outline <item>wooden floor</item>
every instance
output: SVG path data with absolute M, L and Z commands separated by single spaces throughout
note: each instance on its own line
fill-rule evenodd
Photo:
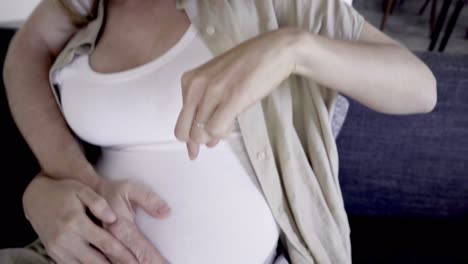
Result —
M 419 17 L 418 12 L 424 1 L 422 0 L 406 0 L 403 5 L 395 7 L 393 14 L 390 15 L 385 26 L 385 32 L 402 43 L 410 49 L 416 51 L 424 51 L 428 49 L 430 43 L 429 32 L 430 7 L 426 8 L 425 13 Z M 461 13 L 456 26 L 446 47 L 445 52 L 450 53 L 461 53 L 468 54 L 468 39 L 464 38 L 468 27 L 468 6 L 465 6 Z M 370 22 L 376 27 L 380 26 L 382 15 L 381 8 L 382 0 L 354 0 L 354 7 Z M 439 37 L 439 43 L 442 38 L 445 29 L 445 25 Z M 453 2 L 448 14 L 451 15 L 454 6 Z M 440 10 L 443 1 L 438 1 Z M 436 47 L 437 50 L 439 44 Z

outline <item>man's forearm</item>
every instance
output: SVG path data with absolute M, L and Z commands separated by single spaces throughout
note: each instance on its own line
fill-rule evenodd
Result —
M 82 182 L 93 188 L 97 188 L 99 181 L 92 166 L 87 160 L 77 141 L 70 132 L 60 110 L 57 105 L 49 85 L 48 72 L 52 63 L 53 55 L 47 52 L 37 43 L 32 43 L 19 35 L 14 38 L 10 46 L 4 68 L 4 79 L 9 105 L 14 119 L 20 131 L 35 155 L 46 175 L 56 178 L 71 178 Z
M 325 86 L 351 97 L 376 111 L 392 114 L 405 114 L 426 112 L 431 111 L 435 104 L 436 98 L 436 83 L 431 71 L 423 63 L 407 50 L 395 43 L 384 43 L 359 41 L 353 42 L 349 41 L 337 40 L 311 34 L 307 32 L 302 34 L 295 48 L 297 54 L 296 73 L 310 78 Z

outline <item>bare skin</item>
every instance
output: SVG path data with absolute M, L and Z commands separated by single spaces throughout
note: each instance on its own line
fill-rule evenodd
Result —
M 134 209 L 129 204 L 148 209 L 147 213 L 156 217 L 165 217 L 168 213 L 168 206 L 156 193 L 144 192 L 145 187 L 136 183 L 123 184 L 107 181 L 100 177 L 86 159 L 77 140 L 71 134 L 50 90 L 48 72 L 54 59 L 72 35 L 79 29 L 54 0 L 43 0 L 16 35 L 11 44 L 6 60 L 4 76 L 10 107 L 14 118 L 20 130 L 39 161 L 43 170 L 29 186 L 24 195 L 24 207 L 25 213 L 53 258 L 60 263 L 107 263 L 104 256 L 114 263 L 146 263 L 159 264 L 167 262 L 154 246 L 141 234 L 133 221 Z M 171 1 L 161 1 L 153 8 L 169 18 L 173 15 L 180 18 L 181 14 L 176 14 L 175 4 Z M 180 31 L 176 35 L 166 36 L 170 31 L 161 30 L 155 38 L 168 39 L 163 46 L 154 49 L 161 53 L 175 42 L 186 25 L 182 25 Z M 98 200 L 100 209 L 90 211 L 104 223 L 104 227 L 91 225 L 83 208 L 94 208 L 94 200 Z M 123 2 L 112 1 L 116 4 L 108 6 L 108 13 L 112 18 L 113 10 L 123 9 L 121 5 L 132 1 Z M 103 218 L 103 211 L 111 211 L 117 217 L 113 221 Z M 49 200 L 62 201 L 61 206 L 49 207 Z M 70 179 L 70 182 L 47 181 L 45 177 L 60 179 Z M 129 15 L 142 11 L 133 9 L 129 6 Z M 145 199 L 137 199 L 142 192 L 147 194 Z M 96 246 L 102 253 L 90 248 L 89 244 Z M 106 243 L 109 237 L 116 237 L 112 242 Z M 50 218 L 56 219 L 54 225 L 50 224 Z M 78 193 L 86 199 L 77 199 Z M 55 218 L 56 214 L 64 217 Z M 84 187 L 89 191 L 83 192 Z M 68 191 L 62 192 L 63 187 Z
M 322 37 L 296 29 L 286 28 L 261 35 L 186 73 L 181 81 L 184 98 L 184 105 L 174 130 L 178 139 L 187 143 L 189 154 L 193 160 L 198 154 L 199 144 L 215 145 L 217 141 L 229 132 L 234 118 L 252 104 L 266 96 L 280 82 L 293 73 L 303 75 L 353 98 L 377 111 L 398 114 L 428 112 L 434 107 L 436 98 L 434 77 L 425 65 L 404 48 L 366 22 L 358 42 L 346 42 Z M 111 209 L 118 219 L 130 220 L 132 210 L 125 206 L 126 199 L 137 199 L 120 189 L 115 183 L 104 181 L 86 160 L 77 141 L 73 138 L 53 98 L 48 82 L 48 71 L 54 58 L 78 28 L 53 0 L 44 0 L 16 36 L 8 53 L 4 75 L 10 107 L 18 127 L 41 164 L 43 175 L 57 179 L 74 179 L 91 188 L 97 196 L 108 202 L 103 207 Z M 91 56 L 91 66 L 98 72 L 113 72 L 128 69 L 147 62 L 161 55 L 175 43 L 185 31 L 190 23 L 185 13 L 175 9 L 174 0 L 110 0 L 107 9 L 107 21 L 96 49 Z M 139 232 L 132 221 L 125 221 L 121 228 L 111 228 L 112 224 L 123 222 L 109 220 L 111 224 L 100 230 L 116 237 L 121 246 L 139 263 L 165 263 L 159 254 Z M 79 232 L 66 228 L 71 226 L 59 221 L 56 225 L 34 225 L 44 241 L 54 241 L 54 237 L 48 234 L 65 234 L 59 249 L 55 247 L 54 254 L 65 263 L 73 263 L 80 257 L 78 252 L 71 250 L 76 246 L 71 241 L 94 244 L 94 236 L 76 237 L 80 234 L 91 234 L 89 225 L 79 225 Z M 34 198 L 52 196 L 51 189 L 64 187 L 58 182 L 47 182 L 47 184 L 31 184 L 24 196 L 29 198 L 25 204 L 25 211 L 44 206 L 43 200 Z M 83 208 L 91 206 L 82 200 L 70 199 L 66 192 L 58 192 L 55 197 L 61 197 L 71 205 L 77 203 L 74 208 Z M 116 262 L 128 263 L 124 256 L 119 256 L 117 247 L 109 250 L 103 250 L 103 254 Z M 43 214 L 29 213 L 29 220 L 38 223 L 46 221 L 48 217 Z M 155 194 L 150 194 L 157 208 L 164 208 L 164 202 Z M 102 263 L 103 255 L 90 254 L 91 263 Z M 246 80 L 235 87 L 224 85 L 231 79 Z M 205 129 L 193 128 L 194 118 L 206 124 Z M 79 192 L 83 187 L 79 184 L 69 184 L 70 192 Z M 85 219 L 84 211 L 76 210 L 75 218 Z M 252 83 L 261 84 L 257 90 L 252 90 Z M 274 69 L 268 65 L 279 64 L 284 66 Z M 247 101 L 245 94 L 256 94 Z M 277 76 L 265 82 L 265 76 Z M 249 69 L 237 65 L 252 65 Z M 338 70 L 341 78 L 335 78 Z M 206 83 L 214 78 L 217 82 Z M 144 208 L 148 204 L 138 204 Z M 51 215 L 63 212 L 59 210 Z
M 193 158 L 197 156 L 199 145 L 218 140 L 227 136 L 231 130 L 235 118 L 253 104 L 261 100 L 292 74 L 298 74 L 312 79 L 323 85 L 348 96 L 376 111 L 391 114 L 408 114 L 429 112 L 434 108 L 436 101 L 436 81 L 431 71 L 416 56 L 365 21 L 358 41 L 353 42 L 333 39 L 313 34 L 305 30 L 294 28 L 283 28 L 260 35 L 245 42 L 202 65 L 184 74 L 182 81 L 183 107 L 176 125 L 175 134 L 179 140 L 187 142 Z M 197 127 L 195 120 L 204 124 L 203 128 Z
M 50 256 L 58 263 L 94 263 L 98 264 L 121 263 L 135 264 L 140 263 L 167 263 L 157 250 L 150 244 L 136 228 L 134 221 L 134 212 L 137 207 L 141 207 L 150 215 L 161 218 L 167 217 L 169 210 L 161 199 L 144 185 L 128 181 L 117 181 L 107 184 L 104 196 L 99 194 L 87 186 L 75 180 L 54 180 L 40 173 L 29 185 L 23 197 L 23 204 L 26 216 L 42 241 Z M 102 225 L 95 224 L 85 213 L 86 207 L 100 221 Z M 91 247 L 90 243 L 100 250 L 99 251 Z M 56 220 L 51 224 L 50 218 Z M 103 224 L 107 228 L 101 228 Z

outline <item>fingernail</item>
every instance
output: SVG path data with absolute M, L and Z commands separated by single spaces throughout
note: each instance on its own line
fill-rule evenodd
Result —
M 170 210 L 169 206 L 166 204 L 164 204 L 160 206 L 157 210 L 158 214 L 163 214 L 161 215 L 167 214 Z
M 196 157 L 193 153 L 189 152 L 189 159 L 193 161 L 194 159 L 195 161 Z
M 116 215 L 108 208 L 104 209 L 104 213 L 103 211 L 104 216 L 108 222 L 112 222 L 116 220 Z

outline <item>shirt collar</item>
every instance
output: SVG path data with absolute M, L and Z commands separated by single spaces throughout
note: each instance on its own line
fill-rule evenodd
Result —
M 176 8 L 179 10 L 181 10 L 185 8 L 186 0 L 176 0 Z
M 100 0 L 99 3 L 97 13 L 95 19 L 90 22 L 80 31 L 79 31 L 75 37 L 77 39 L 76 43 L 73 43 L 71 47 L 75 49 L 75 52 L 80 53 L 89 53 L 94 49 L 95 43 L 103 25 L 105 6 L 104 0 Z M 73 42 L 75 39 L 70 40 Z

